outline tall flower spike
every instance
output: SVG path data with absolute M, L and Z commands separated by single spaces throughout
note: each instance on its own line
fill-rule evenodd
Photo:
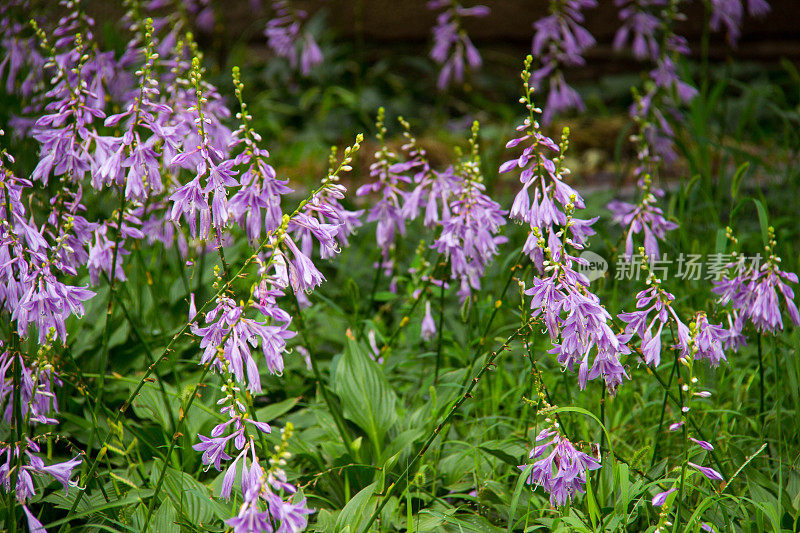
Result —
M 477 121 L 473 123 L 469 157 L 455 168 L 451 170 L 458 180 L 449 207 L 450 216 L 442 221 L 442 228 L 432 247 L 449 260 L 452 279 L 460 282 L 459 296 L 463 303 L 473 290 L 480 290 L 480 280 L 489 261 L 498 254 L 498 246 L 508 240 L 498 234 L 505 221 L 506 212 L 500 209 L 499 205 L 486 194 L 481 171 L 478 141 L 479 127 Z
M 606 205 L 613 214 L 613 220 L 621 225 L 625 232 L 625 248 L 624 257 L 629 261 L 633 259 L 634 235 L 643 234 L 644 249 L 648 258 L 658 259 L 660 254 L 659 240 L 665 240 L 666 232 L 678 228 L 678 224 L 665 218 L 663 211 L 658 205 L 658 199 L 665 197 L 665 191 L 653 184 L 653 176 L 658 174 L 662 160 L 653 144 L 658 141 L 654 136 L 658 130 L 646 117 L 647 113 L 643 108 L 647 103 L 634 91 L 636 106 L 641 111 L 633 116 L 638 129 L 638 133 L 630 138 L 637 144 L 637 158 L 639 163 L 634 172 L 639 193 L 639 200 L 637 204 L 615 200 Z
M 533 59 L 528 55 L 522 75 L 524 94 L 521 100 L 529 114 L 517 130 L 520 136 L 506 144 L 509 149 L 523 143 L 527 145 L 518 158 L 509 160 L 500 167 L 501 174 L 521 167 L 520 180 L 524 186 L 515 199 L 508 217 L 529 224 L 530 233 L 523 249 L 531 258 L 537 270 L 525 294 L 531 297 L 531 318 L 544 321 L 554 347 L 549 353 L 555 354 L 560 364 L 571 370 L 578 366 L 579 386 L 583 389 L 589 379 L 603 378 L 612 395 L 627 375 L 619 356 L 631 353 L 626 344 L 631 335 L 614 333 L 609 326 L 611 316 L 601 304 L 598 297 L 589 290 L 589 279 L 575 269 L 576 265 L 585 264 L 585 260 L 573 255 L 584 248 L 587 238 L 595 232 L 590 227 L 597 219 L 582 220 L 574 217 L 575 210 L 584 208 L 584 203 L 578 192 L 562 180 L 570 172 L 564 165 L 564 152 L 568 146 L 567 131 L 558 145 L 540 131 L 537 116 L 542 111 L 533 105 L 530 68 Z M 530 188 L 534 194 L 532 203 L 528 192 Z
M 367 213 L 367 222 L 376 221 L 376 241 L 385 261 L 389 260 L 389 253 L 394 244 L 395 234 L 405 235 L 405 222 L 407 218 L 403 209 L 404 191 L 405 185 L 411 183 L 411 178 L 406 175 L 409 166 L 400 162 L 396 154 L 388 148 L 385 137 L 387 130 L 384 123 L 385 115 L 385 110 L 382 106 L 378 111 L 376 122 L 377 132 L 376 136 L 380 144 L 379 150 L 375 155 L 376 161 L 370 165 L 370 175 L 375 181 L 360 186 L 356 191 L 356 196 L 364 196 L 370 193 L 377 193 L 381 196 L 378 201 L 374 203 Z

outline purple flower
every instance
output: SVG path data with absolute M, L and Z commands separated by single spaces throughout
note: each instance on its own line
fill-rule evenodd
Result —
M 694 356 L 695 359 L 707 358 L 712 367 L 718 366 L 719 362 L 726 359 L 723 349 L 723 342 L 726 331 L 721 326 L 709 324 L 707 317 L 704 313 L 699 313 L 695 323 L 695 328 L 694 347 L 698 349 Z
M 547 108 L 542 117 L 545 123 L 549 123 L 555 114 L 568 109 L 584 109 L 584 104 L 576 91 L 568 86 L 560 70 L 560 66 L 580 66 L 585 64 L 583 53 L 595 44 L 595 38 L 583 27 L 584 17 L 581 10 L 597 7 L 597 0 L 569 0 L 562 2 L 552 2 L 550 14 L 534 23 L 534 36 L 532 44 L 532 54 L 540 61 L 541 67 L 532 73 L 531 80 L 537 87 L 542 80 L 550 78 L 550 90 L 547 101 Z
M 421 324 L 421 337 L 427 341 L 431 339 L 436 333 L 436 325 L 431 313 L 430 301 L 426 301 L 426 305 L 424 317 Z
M 478 51 L 461 25 L 461 19 L 467 17 L 485 17 L 490 14 L 490 10 L 487 6 L 479 5 L 464 9 L 453 0 L 430 0 L 427 5 L 429 10 L 445 9 L 437 17 L 436 25 L 432 29 L 434 43 L 429 56 L 437 63 L 442 66 L 437 81 L 437 87 L 441 90 L 446 89 L 452 80 L 458 83 L 464 82 L 465 64 L 472 70 L 476 70 L 482 65 L 482 59 Z
M 70 486 L 74 486 L 70 479 L 73 469 L 77 466 L 82 463 L 82 458 L 76 457 L 71 460 L 60 463 L 55 463 L 49 466 L 45 466 L 37 470 L 39 472 L 50 475 L 62 484 L 66 492 Z
M 27 506 L 23 504 L 23 509 L 25 513 L 30 533 L 47 533 L 42 523 L 32 514 Z
M 600 468 L 600 462 L 592 457 L 576 449 L 571 442 L 554 430 L 544 429 L 536 438 L 533 448 L 528 456 L 532 459 L 537 459 L 526 481 L 527 484 L 541 486 L 550 494 L 550 501 L 552 506 L 563 506 L 573 499 L 575 494 L 585 492 L 583 487 L 586 482 L 586 472 Z M 523 471 L 527 470 L 528 464 L 517 467 Z M 543 444 L 538 444 L 544 441 L 549 441 Z M 545 455 L 549 448 L 549 453 Z
M 678 489 L 674 487 L 666 491 L 658 493 L 655 497 L 652 498 L 651 502 L 653 506 L 659 507 L 663 506 L 666 502 L 666 500 L 669 495 Z
M 709 451 L 713 451 L 713 447 L 709 442 L 701 440 L 696 439 L 690 436 L 689 440 L 690 440 L 705 450 Z
M 712 481 L 724 481 L 723 476 L 713 469 L 709 467 L 704 467 L 699 465 L 692 462 L 688 462 L 688 464 L 699 471 L 707 478 Z
M 308 17 L 305 11 L 293 8 L 288 0 L 273 0 L 272 5 L 274 16 L 269 21 L 264 32 L 268 39 L 268 45 L 277 56 L 286 58 L 292 68 L 296 68 L 298 64 L 298 48 L 300 49 L 299 64 L 303 75 L 308 75 L 315 66 L 323 62 L 323 57 L 321 51 L 312 34 L 307 30 L 301 30 L 301 24 Z
M 664 219 L 662 208 L 655 206 L 656 196 L 663 195 L 663 191 L 655 189 L 655 194 L 650 194 L 649 183 L 643 189 L 641 202 L 637 205 L 619 201 L 611 201 L 606 207 L 613 213 L 613 220 L 626 228 L 625 247 L 625 258 L 630 261 L 633 257 L 634 245 L 633 236 L 640 233 L 644 235 L 643 242 L 647 258 L 658 259 L 660 255 L 658 240 L 665 240 L 666 232 L 677 228 L 678 224 Z
M 201 442 L 192 446 L 194 450 L 203 452 L 202 460 L 204 465 L 209 465 L 213 464 L 218 471 L 221 471 L 221 461 L 232 459 L 224 450 L 228 442 L 234 435 L 230 435 L 210 438 L 198 434 Z
M 728 40 L 731 45 L 735 45 L 739 38 L 741 32 L 741 28 L 744 12 L 743 0 L 711 0 L 710 4 L 711 10 L 711 17 L 709 23 L 710 27 L 715 31 L 719 30 L 722 26 L 726 26 Z M 762 16 L 766 14 L 770 11 L 770 5 L 764 0 L 748 0 L 748 13 L 752 16 Z
M 618 50 L 625 48 L 629 38 L 631 49 L 635 57 L 640 60 L 648 58 L 655 62 L 660 55 L 660 45 L 657 38 L 657 31 L 662 23 L 657 10 L 662 9 L 666 2 L 665 0 L 615 0 L 615 4 L 621 7 L 619 14 L 622 24 L 615 34 L 613 45 Z M 657 11 L 649 11 L 653 8 Z
M 759 268 L 753 267 L 742 269 L 733 275 L 728 274 L 722 280 L 714 282 L 715 286 L 712 291 L 720 296 L 719 303 L 724 305 L 731 302 L 735 313 L 728 335 L 723 333 L 723 341 L 741 344 L 741 333 L 745 321 L 752 323 L 759 332 L 774 333 L 783 329 L 783 324 L 780 301 L 783 300 L 788 315 L 795 326 L 800 325 L 800 315 L 794 300 L 794 292 L 788 283 L 796 284 L 799 280 L 796 274 L 779 270 L 779 258 L 773 255 L 772 250 L 775 246 L 774 237 L 770 236 L 769 259 Z M 737 266 L 732 263 L 729 267 Z

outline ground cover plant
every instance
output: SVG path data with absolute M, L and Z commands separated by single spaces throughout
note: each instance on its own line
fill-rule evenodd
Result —
M 287 0 L 249 3 L 269 54 L 253 58 L 246 42 L 220 44 L 225 2 L 123 1 L 118 20 L 94 20 L 92 3 L 14 0 L 0 5 L 2 96 L 0 150 L 0 487 L 3 531 L 351 531 L 748 531 L 800 531 L 800 316 L 794 300 L 797 277 L 800 75 L 791 62 L 768 66 L 710 63 L 707 40 L 719 32 L 735 47 L 746 18 L 769 15 L 765 0 L 619 0 L 613 48 L 640 63 L 642 74 L 613 77 L 607 96 L 572 77 L 596 42 L 584 23 L 596 0 L 553 0 L 545 17 L 531 21 L 531 51 L 498 70 L 469 35 L 470 22 L 490 18 L 493 6 L 446 0 L 427 2 L 434 21 L 427 60 L 401 54 L 374 61 L 325 24 L 325 14 Z M 617 127 L 607 163 L 617 183 L 597 186 L 586 137 L 595 137 L 587 113 Z M 687 8 L 701 3 L 706 16 L 700 45 L 680 35 Z

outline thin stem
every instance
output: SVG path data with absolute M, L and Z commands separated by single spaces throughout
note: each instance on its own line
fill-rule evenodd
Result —
M 760 333 L 757 333 L 757 347 L 758 359 L 759 381 L 759 419 L 762 423 L 761 433 L 763 438 L 764 421 L 762 420 L 764 417 L 765 396 L 764 385 L 764 370 L 763 365 L 762 342 L 762 337 Z
M 439 309 L 437 340 L 437 347 L 435 369 L 434 384 L 437 384 L 441 365 L 442 345 L 443 329 L 444 311 L 445 289 L 445 284 L 443 279 L 442 281 L 440 290 Z
M 168 465 L 167 459 L 172 455 L 178 440 L 183 435 L 181 431 L 176 431 L 173 436 L 161 470 L 151 499 L 142 529 L 142 531 L 147 531 L 149 522 L 151 518 L 162 487 Z M 207 363 L 186 404 L 181 410 L 180 422 L 180 426 L 179 430 L 183 429 L 184 422 L 201 386 L 210 370 L 211 364 Z
M 680 408 L 682 407 L 682 402 L 674 396 L 672 392 L 670 392 L 662 377 L 659 375 L 655 369 L 650 368 L 649 370 L 666 392 L 671 401 Z M 724 478 L 728 478 L 726 472 L 715 451 L 708 451 L 711 458 Z M 687 414 L 686 419 L 692 426 L 693 430 L 696 431 L 701 440 L 708 441 L 703 432 L 692 417 Z
M 125 194 L 124 190 L 120 189 L 120 203 L 118 208 L 117 227 L 117 232 L 115 236 L 114 246 L 111 265 L 109 272 L 109 295 L 105 317 L 105 322 L 102 339 L 102 345 L 101 358 L 98 381 L 97 401 L 95 408 L 94 417 L 97 417 L 97 407 L 102 401 L 105 385 L 105 375 L 108 364 L 108 360 L 110 337 L 111 319 L 113 312 L 113 307 L 116 278 L 116 268 L 118 257 L 118 252 L 122 235 L 122 227 L 125 204 Z M 90 454 L 94 443 L 94 434 L 90 434 L 86 452 Z
M 397 479 L 406 479 L 409 473 L 425 453 L 442 430 L 450 421 L 464 402 L 471 397 L 471 393 L 477 385 L 485 372 L 493 365 L 496 358 L 501 354 L 510 348 L 510 343 L 517 337 L 530 327 L 526 324 L 519 328 L 509 336 L 500 348 L 490 354 L 486 361 L 478 373 L 471 381 L 466 390 L 453 405 L 446 416 L 441 420 L 428 437 L 423 445 L 414 457 L 408 464 L 405 470 Z M 382 495 L 382 500 L 373 513 L 361 532 L 366 533 L 375 521 L 380 513 L 388 502 L 396 487 L 396 483 L 392 483 Z
M 657 460 L 659 445 L 661 441 L 659 437 L 662 431 L 668 397 L 668 393 L 665 392 L 662 404 L 658 427 L 654 437 L 654 449 L 651 461 L 651 469 Z M 671 388 L 673 379 L 678 362 L 678 355 L 676 350 L 675 355 L 675 360 L 670 372 L 669 380 L 666 387 L 668 391 Z
M 688 465 L 688 431 L 685 422 L 682 427 L 683 441 L 683 457 L 679 490 L 677 501 L 677 506 L 673 528 L 673 533 L 677 532 L 680 514 L 682 509 L 686 470 Z M 681 389 L 682 382 L 680 374 L 680 369 L 676 368 L 678 379 L 678 392 L 681 408 L 682 417 L 684 421 L 687 416 L 683 411 L 684 402 L 682 388 Z

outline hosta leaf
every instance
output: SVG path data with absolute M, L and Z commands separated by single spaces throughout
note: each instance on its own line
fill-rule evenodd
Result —
M 376 448 L 380 449 L 386 432 L 393 426 L 397 419 L 396 404 L 396 396 L 386 380 L 382 367 L 370 358 L 364 346 L 353 339 L 348 338 L 344 353 L 336 365 L 334 381 L 334 389 L 341 399 L 344 417 L 353 422 L 366 432 Z
M 345 531 L 349 525 L 350 531 L 359 531 L 362 522 L 370 517 L 375 507 L 376 501 L 373 497 L 379 482 L 374 482 L 357 493 L 344 507 L 337 517 L 335 527 L 335 531 L 340 532 Z

